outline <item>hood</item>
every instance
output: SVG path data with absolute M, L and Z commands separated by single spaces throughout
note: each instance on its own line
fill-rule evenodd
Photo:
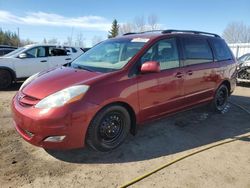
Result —
M 45 97 L 63 89 L 74 85 L 84 84 L 88 85 L 92 83 L 94 80 L 103 76 L 107 74 L 96 72 L 91 72 L 84 70 L 76 69 L 68 67 L 61 67 L 59 68 L 53 69 L 40 73 L 38 77 L 34 80 L 27 84 L 22 90 L 22 92 L 26 95 L 39 99 L 43 99 Z
M 242 63 L 241 66 L 244 67 L 249 67 L 250 65 L 250 61 L 246 61 Z

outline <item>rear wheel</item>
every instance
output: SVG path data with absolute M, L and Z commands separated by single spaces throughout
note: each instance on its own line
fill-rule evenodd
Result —
M 217 90 L 213 101 L 212 104 L 212 108 L 215 112 L 219 112 L 222 113 L 225 109 L 227 106 L 228 102 L 228 98 L 229 94 L 228 89 L 226 85 L 221 85 Z
M 87 135 L 87 139 L 86 141 L 89 146 L 96 150 L 106 152 L 114 149 L 120 145 L 121 145 L 127 136 L 129 132 L 131 124 L 130 116 L 128 112 L 124 107 L 117 105 L 113 105 L 107 107 L 103 109 L 95 116 L 90 125 L 88 129 Z
M 12 82 L 12 77 L 9 71 L 5 70 L 0 70 L 0 89 L 4 89 L 10 86 Z

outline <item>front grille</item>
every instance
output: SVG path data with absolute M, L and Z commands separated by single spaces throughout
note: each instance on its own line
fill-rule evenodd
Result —
M 20 105 L 25 106 L 27 107 L 36 105 L 39 101 L 39 99 L 26 95 L 25 94 L 20 92 L 18 95 L 17 100 L 18 98 L 19 104 L 22 104 Z

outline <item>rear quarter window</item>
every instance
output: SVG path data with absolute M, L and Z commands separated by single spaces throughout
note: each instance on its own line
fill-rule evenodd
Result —
M 231 60 L 232 58 L 232 54 L 229 48 L 225 42 L 224 40 L 220 39 L 210 39 L 210 42 L 213 48 L 215 56 L 215 61 Z
M 184 61 L 184 65 L 189 65 L 205 63 L 212 62 L 213 60 L 213 55 L 210 47 L 207 40 L 204 38 L 193 38 L 189 37 L 191 38 L 184 38 L 183 41 L 183 48 L 185 60 Z

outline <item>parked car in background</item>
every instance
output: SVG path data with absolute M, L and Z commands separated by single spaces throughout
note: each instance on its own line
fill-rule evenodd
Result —
M 197 105 L 210 103 L 213 110 L 217 112 L 223 112 L 227 107 L 228 98 L 235 88 L 236 82 L 236 60 L 224 40 L 215 34 L 196 31 L 164 30 L 160 31 L 129 34 L 111 39 L 98 44 L 72 62 L 67 65 L 39 73 L 32 76 L 25 81 L 13 99 L 12 106 L 14 125 L 19 134 L 28 142 L 41 147 L 55 149 L 65 149 L 83 147 L 87 145 L 98 151 L 109 151 L 119 146 L 125 139 L 129 132 L 135 134 L 138 125 L 164 116 L 173 113 L 192 108 Z
M 27 46 L 21 47 L 7 54 L 0 58 L 0 88 L 6 88 L 14 81 L 26 78 L 36 73 L 56 66 L 61 65 L 68 63 L 72 61 L 83 53 L 85 52 L 79 48 L 65 46 L 47 45 L 32 44 Z
M 246 61 L 250 61 L 250 53 L 247 53 L 238 58 L 239 63 L 245 62 Z
M 245 83 L 250 82 L 250 53 L 247 53 L 238 58 L 238 64 L 237 79 L 237 83 Z
M 85 53 L 87 51 L 91 48 L 81 48 Z
M 237 83 L 250 83 L 250 60 L 249 60 L 239 63 L 238 67 L 237 76 Z
M 2 56 L 7 54 L 17 49 L 18 48 L 6 45 L 0 45 L 0 56 Z

